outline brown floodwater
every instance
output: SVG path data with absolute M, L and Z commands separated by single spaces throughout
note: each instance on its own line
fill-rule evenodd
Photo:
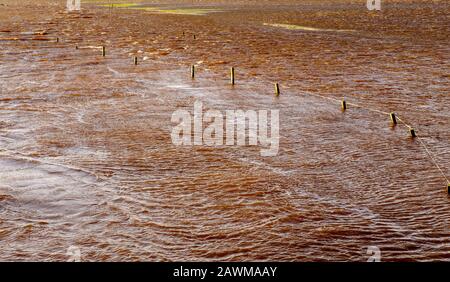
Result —
M 78 246 L 83 261 L 348 261 L 367 261 L 369 245 L 378 247 L 384 261 L 450 260 L 450 199 L 447 193 L 447 179 L 450 175 L 450 4 L 445 1 L 384 1 L 382 12 L 368 12 L 364 1 L 281 1 L 263 5 L 256 1 L 230 1 L 193 7 L 202 11 L 200 16 L 187 3 L 153 4 L 149 1 L 140 1 L 150 10 L 101 7 L 91 2 L 82 4 L 82 13 L 66 13 L 63 1 L 7 1 L 0 10 L 0 261 L 66 261 L 68 247 Z M 193 110 L 194 101 L 202 101 L 205 108 L 223 111 L 230 109 L 280 109 L 280 148 L 276 157 L 262 157 L 256 146 L 178 147 L 171 142 L 171 114 L 178 109 Z M 407 126 L 390 126 L 388 112 L 394 112 L 417 132 L 419 139 L 410 139 Z M 236 86 L 230 87 L 228 76 L 230 66 L 236 67 Z M 349 104 L 348 110 L 342 113 L 339 102 L 344 96 Z M 273 82 L 280 82 L 281 96 L 274 97 Z M 189 67 L 196 64 L 196 78 L 191 80 Z M 174 14 L 167 11 L 186 8 L 191 12 Z M 106 46 L 106 57 L 102 57 L 101 46 Z M 132 63 L 135 56 L 139 58 L 137 67 Z

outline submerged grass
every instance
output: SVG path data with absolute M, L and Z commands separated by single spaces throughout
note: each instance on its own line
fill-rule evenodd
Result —
M 191 15 L 200 16 L 205 15 L 211 13 L 219 12 L 223 11 L 219 9 L 203 8 L 182 8 L 172 9 L 164 8 L 148 7 L 142 6 L 142 3 L 113 3 L 109 4 L 101 4 L 98 6 L 107 7 L 111 7 L 112 4 L 114 8 L 127 8 L 152 12 L 157 13 L 169 14 L 186 15 Z
M 212 9 L 196 9 L 187 8 L 183 9 L 160 9 L 156 10 L 157 12 L 162 13 L 172 14 L 187 15 L 198 15 L 198 16 L 216 12 L 220 12 L 222 10 Z
M 98 5 L 104 7 L 109 7 L 113 6 L 115 8 L 127 8 L 136 7 L 140 5 L 141 4 L 133 3 L 113 3 L 109 4 L 104 4 Z
M 290 30 L 294 30 L 313 31 L 325 31 L 330 32 L 328 31 L 339 32 L 352 32 L 355 30 L 349 30 L 329 29 L 325 29 L 310 27 L 302 26 L 298 25 L 286 24 L 274 24 L 264 23 L 264 25 L 269 26 L 281 28 Z

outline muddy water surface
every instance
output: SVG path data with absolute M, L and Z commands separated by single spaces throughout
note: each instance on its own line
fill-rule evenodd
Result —
M 138 9 L 110 8 L 85 3 L 82 14 L 67 14 L 57 1 L 7 1 L 0 14 L 0 254 L 0 260 L 67 260 L 66 250 L 72 245 L 80 248 L 83 260 L 103 261 L 170 260 L 211 261 L 271 260 L 294 261 L 345 260 L 366 261 L 368 245 L 381 248 L 382 260 L 450 260 L 450 204 L 446 189 L 450 164 L 449 5 L 438 1 L 428 4 L 408 2 L 388 3 L 382 13 L 369 13 L 364 5 L 316 1 L 309 4 L 284 3 L 280 5 L 222 4 L 188 8 L 221 10 L 212 14 L 155 13 Z M 171 142 L 171 114 L 180 107 L 192 111 L 195 101 L 202 101 L 207 110 L 280 109 L 280 148 L 277 157 L 261 158 L 259 147 L 176 147 Z M 413 125 L 443 171 L 438 170 L 419 141 L 409 138 L 407 128 L 401 125 L 390 127 L 389 116 L 372 110 L 397 113 L 407 123 Z M 344 98 L 365 108 L 351 107 L 343 114 L 338 102 L 325 98 Z M 229 86 L 228 73 L 231 66 L 236 67 L 237 86 Z M 155 6 L 149 2 L 146 7 L 170 10 L 188 6 L 171 4 Z M 281 95 L 276 99 L 273 94 L 273 82 L 281 83 Z M 191 80 L 189 68 L 194 63 L 197 67 L 197 79 Z M 107 56 L 101 57 L 101 45 L 106 46 Z M 138 66 L 133 65 L 133 56 L 138 56 Z

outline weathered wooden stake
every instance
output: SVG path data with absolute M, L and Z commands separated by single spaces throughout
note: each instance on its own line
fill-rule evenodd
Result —
M 105 57 L 106 55 L 106 47 L 104 46 L 102 46 L 102 56 Z
M 344 98 L 341 102 L 341 107 L 342 111 L 346 111 L 347 109 L 347 104 Z
M 448 195 L 450 196 L 450 183 L 448 183 L 447 188 Z
M 395 125 L 393 126 L 397 125 L 397 119 L 395 113 L 391 112 L 393 113 L 390 113 L 390 117 L 392 124 L 393 125 Z
M 231 67 L 230 71 L 231 85 L 235 85 L 235 71 L 234 67 Z
M 416 133 L 414 129 L 415 128 L 409 128 L 409 132 L 411 137 L 413 138 L 417 137 Z
M 191 76 L 193 80 L 195 77 L 195 65 L 192 65 L 191 68 Z
M 279 83 L 275 83 L 275 95 L 278 97 L 280 94 L 280 90 Z
M 135 55 L 134 60 L 134 65 L 138 65 L 138 59 Z
M 59 43 L 59 37 L 56 38 L 56 43 Z

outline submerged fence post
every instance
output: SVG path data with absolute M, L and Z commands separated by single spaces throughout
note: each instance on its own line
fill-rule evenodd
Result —
M 411 137 L 413 138 L 417 137 L 416 133 L 414 128 L 409 128 L 409 132 Z
M 396 116 L 394 112 L 392 112 L 391 114 L 390 112 L 390 118 L 393 126 L 394 124 L 394 126 L 397 125 L 397 120 Z
M 275 95 L 278 97 L 280 94 L 280 90 L 279 83 L 275 83 Z
M 341 107 L 342 111 L 346 111 L 347 109 L 347 104 L 345 99 L 344 98 L 341 102 Z
M 134 60 L 134 65 L 138 65 L 138 59 L 135 55 Z
M 230 72 L 231 82 L 230 80 L 231 84 L 231 85 L 235 85 L 235 71 L 234 67 L 231 67 Z
M 102 46 L 102 56 L 105 57 L 106 55 L 106 50 L 105 46 Z
M 192 65 L 191 68 L 191 78 L 194 79 L 195 77 L 195 65 Z

